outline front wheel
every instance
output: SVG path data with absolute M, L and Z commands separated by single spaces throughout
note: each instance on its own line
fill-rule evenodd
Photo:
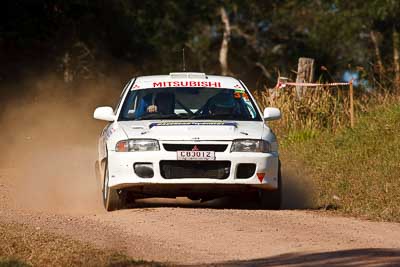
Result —
M 104 206 L 107 211 L 113 211 L 122 208 L 124 203 L 122 194 L 119 194 L 118 190 L 109 187 L 109 176 L 108 165 L 106 162 L 105 167 L 104 176 L 103 191 L 102 189 L 103 202 Z
M 278 171 L 278 187 L 277 189 L 273 191 L 265 190 L 260 190 L 259 193 L 259 201 L 262 207 L 262 208 L 272 210 L 278 210 L 281 208 L 282 196 L 282 186 L 281 169 L 281 165 L 279 160 Z

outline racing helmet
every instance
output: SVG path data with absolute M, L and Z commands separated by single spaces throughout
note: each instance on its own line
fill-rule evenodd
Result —
M 233 91 L 231 90 L 224 90 L 211 98 L 209 104 L 209 109 L 212 114 L 216 114 L 220 115 L 231 114 L 234 110 L 237 104 L 233 96 Z

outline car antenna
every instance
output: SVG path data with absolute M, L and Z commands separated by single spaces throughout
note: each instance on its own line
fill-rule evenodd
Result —
M 183 72 L 187 71 L 186 70 L 185 63 L 185 48 L 182 48 L 182 62 Z

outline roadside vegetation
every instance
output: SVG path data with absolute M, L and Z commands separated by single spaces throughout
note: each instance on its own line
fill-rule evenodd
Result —
M 9 223 L 0 222 L 0 267 L 15 267 L 38 266 L 165 266 L 157 263 L 138 260 L 134 260 L 126 256 L 115 251 L 97 249 L 90 245 L 67 238 L 51 234 L 42 229 L 29 227 L 21 224 Z
M 342 116 L 336 116 L 328 109 L 324 112 L 320 105 L 324 100 L 313 102 L 317 110 L 308 111 L 302 124 L 298 124 L 303 120 L 289 120 L 291 109 L 281 105 L 284 114 L 283 122 L 287 127 L 280 127 L 280 123 L 273 125 L 281 137 L 281 148 L 283 156 L 300 161 L 308 177 L 314 185 L 315 193 L 315 204 L 318 208 L 335 210 L 339 212 L 376 220 L 400 221 L 400 134 L 400 105 L 396 97 L 392 96 L 377 100 L 377 98 L 372 99 L 367 109 L 358 116 L 356 126 L 352 129 L 344 123 L 339 127 L 328 127 L 334 125 L 338 125 Z M 328 125 L 320 125 L 323 121 Z M 301 113 L 297 112 L 297 116 L 301 116 Z M 309 105 L 309 110 L 314 105 Z M 285 103 L 295 103 L 295 101 Z

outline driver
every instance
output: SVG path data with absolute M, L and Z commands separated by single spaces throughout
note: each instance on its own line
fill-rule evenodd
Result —
M 167 92 L 161 92 L 156 95 L 154 102 L 154 104 L 147 107 L 147 112 L 152 113 L 156 113 L 156 112 L 160 113 L 164 115 L 174 114 L 175 106 L 175 96 L 173 93 Z

